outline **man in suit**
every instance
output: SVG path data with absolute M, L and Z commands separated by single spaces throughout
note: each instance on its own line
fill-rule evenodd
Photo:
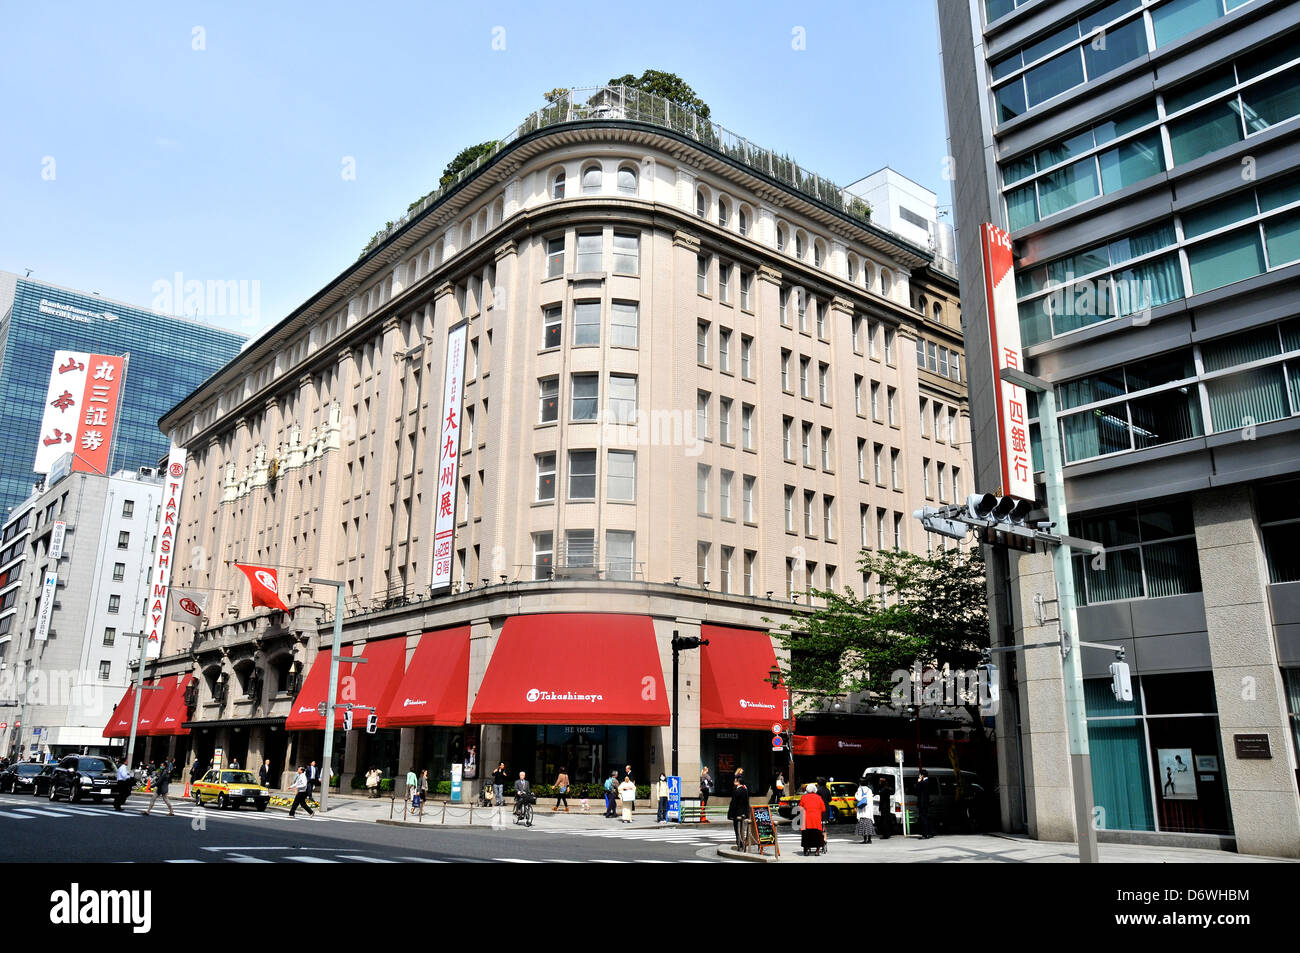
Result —
M 263 786 L 270 787 L 271 777 L 271 762 L 267 758 L 259 770 L 259 783 Z
M 311 798 L 315 787 L 319 782 L 319 771 L 316 761 L 312 760 L 306 772 L 307 778 L 306 798 Z

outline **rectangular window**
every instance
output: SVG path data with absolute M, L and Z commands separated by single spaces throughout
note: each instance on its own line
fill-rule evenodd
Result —
M 945 502 L 946 498 L 946 483 L 945 479 L 946 473 L 946 465 L 942 462 L 937 462 L 936 467 L 937 493 L 937 498 L 939 502 Z
M 939 347 L 939 374 L 945 377 L 949 376 L 949 350 L 944 347 Z
M 961 382 L 960 355 L 956 352 L 952 352 L 951 357 L 951 378 L 956 382 Z
M 620 451 L 610 450 L 607 456 L 607 496 L 608 500 L 627 501 L 634 501 L 636 496 L 636 451 Z
M 595 500 L 597 450 L 574 450 L 569 452 L 568 481 L 568 499 L 573 500 Z
M 729 520 L 732 516 L 731 507 L 731 487 L 734 474 L 727 470 L 721 470 L 720 477 L 719 517 Z
M 816 502 L 816 494 L 812 491 L 805 491 L 804 496 L 804 534 L 811 537 L 815 535 L 816 525 L 816 516 L 815 512 Z
M 603 238 L 602 233 L 598 232 L 583 233 L 579 232 L 577 236 L 577 272 L 586 274 L 602 272 L 602 250 Z
M 535 501 L 551 501 L 555 500 L 556 454 L 552 453 L 535 455 L 537 476 Z
M 884 333 L 884 360 L 887 365 L 894 366 L 894 346 L 897 332 L 893 329 L 886 329 Z
M 599 392 L 599 376 L 595 374 L 574 374 L 571 380 L 572 403 L 571 412 L 571 419 L 575 421 L 596 420 L 598 416 Z
M 868 548 L 869 532 L 869 507 L 865 504 L 860 504 L 860 548 Z
M 926 343 L 924 339 L 917 337 L 915 346 L 916 350 L 917 366 L 921 369 L 925 369 L 926 365 Z
M 860 375 L 854 375 L 854 402 L 855 412 L 860 415 L 863 413 L 862 399 L 862 393 L 863 377 Z
M 124 531 L 119 532 L 118 545 L 118 549 L 124 550 L 129 548 L 130 538 L 129 532 Z
M 874 468 L 874 475 L 876 484 L 880 485 L 884 485 L 883 464 L 884 448 L 879 444 L 873 444 Z
M 744 594 L 748 596 L 756 596 L 756 564 L 757 552 L 746 550 L 744 554 Z
M 888 411 L 888 421 L 891 426 L 897 426 L 897 392 L 895 388 L 889 386 L 887 399 Z
M 880 383 L 872 381 L 871 386 L 871 408 L 872 418 L 878 422 L 882 420 L 880 402 Z
M 725 546 L 720 547 L 719 582 L 719 591 L 723 593 L 731 593 L 731 569 L 734 553 L 734 548 Z
M 600 301 L 580 301 L 574 303 L 574 330 L 573 345 L 578 346 L 595 346 L 600 344 L 601 306 Z
M 710 325 L 706 322 L 699 322 L 697 325 L 697 363 L 703 365 L 708 365 L 709 361 L 709 335 Z
M 887 515 L 885 509 L 877 508 L 877 549 L 883 551 L 887 548 L 886 544 L 887 530 Z
M 813 466 L 812 447 L 812 435 L 813 427 L 811 423 L 804 423 L 802 426 L 802 461 L 805 466 Z
M 829 365 L 823 363 L 819 363 L 818 376 L 819 398 L 822 404 L 829 405 L 830 401 L 829 380 Z
M 730 362 L 730 356 L 732 332 L 724 328 L 719 328 L 719 334 L 718 357 L 718 368 L 720 371 L 730 373 L 731 369 Z
M 828 339 L 828 325 L 827 321 L 828 311 L 828 305 L 823 301 L 818 301 L 817 305 L 816 320 L 817 335 L 819 339 L 824 341 Z
M 553 568 L 553 534 L 549 532 L 532 534 L 533 552 L 534 581 L 550 580 Z
M 852 342 L 854 354 L 863 354 L 862 343 L 862 327 L 863 321 L 861 317 L 854 315 L 852 319 L 851 328 Z
M 558 415 L 558 377 L 547 377 L 539 380 L 539 423 L 556 422 Z
M 748 380 L 753 380 L 752 365 L 753 338 L 748 336 L 742 336 L 741 341 L 741 377 Z
M 611 307 L 611 327 L 610 342 L 613 347 L 638 347 L 639 318 L 638 304 L 634 302 L 624 302 L 614 301 Z
M 115 563 L 113 568 L 112 579 L 116 582 L 124 581 L 125 567 L 125 563 Z
M 1258 228 L 1252 225 L 1246 229 L 1218 236 L 1188 247 L 1186 251 L 1192 282 L 1192 294 L 1210 290 L 1263 273 L 1266 267 Z
M 595 531 L 590 529 L 566 530 L 565 537 L 565 565 L 569 568 L 595 568 Z
M 791 393 L 790 370 L 790 366 L 791 352 L 783 349 L 781 353 L 781 385 L 783 392 Z
M 752 284 L 755 273 L 742 270 L 740 274 L 740 307 L 746 311 L 752 311 L 751 296 Z
M 111 614 L 118 614 L 120 607 L 120 596 L 115 594 L 109 596 L 108 603 L 107 612 Z
M 134 509 L 134 501 L 128 500 L 124 500 L 122 508 L 122 517 L 128 519 L 133 517 Z
M 546 253 L 547 259 L 546 272 L 547 278 L 558 277 L 564 275 L 565 239 L 561 237 L 546 239 Z
M 781 288 L 779 295 L 779 320 L 781 325 L 787 327 L 789 326 L 788 306 L 789 302 L 790 290 L 786 288 Z
M 867 463 L 866 440 L 862 438 L 858 438 L 857 443 L 857 463 L 858 477 L 861 482 L 867 480 Z
M 891 485 L 894 490 L 902 490 L 900 478 L 899 463 L 900 451 L 896 449 L 891 449 L 890 453 L 891 469 Z
M 700 294 L 708 294 L 708 276 L 709 260 L 708 256 L 702 255 L 697 255 L 697 292 Z
M 795 488 L 786 485 L 784 493 L 784 504 L 785 526 L 786 532 L 791 533 L 795 532 L 794 514 Z
M 952 480 L 953 496 L 954 502 L 959 503 L 963 502 L 960 477 L 961 473 L 960 469 L 954 466 L 952 469 Z
M 711 467 L 700 463 L 697 467 L 697 515 L 708 516 L 710 512 L 710 493 L 709 488 L 711 472 Z
M 697 584 L 701 589 L 710 583 L 708 568 L 710 549 L 710 544 L 702 541 L 697 543 Z
M 754 476 L 745 475 L 742 481 L 742 517 L 745 522 L 751 524 L 755 523 L 754 512 L 754 495 L 756 480 Z
M 100 680 L 110 680 L 111 670 L 111 661 L 104 660 L 99 663 L 98 675 Z
M 919 399 L 920 419 L 920 428 L 919 432 L 922 437 L 927 436 L 927 427 L 928 407 L 929 403 L 927 399 L 923 398 Z
M 807 297 L 802 288 L 796 288 L 794 292 L 796 301 L 798 330 L 805 333 L 807 332 Z
M 613 238 L 614 272 L 618 274 L 633 275 L 639 275 L 639 234 L 634 232 L 624 232 L 614 231 Z
M 610 417 L 613 421 L 621 423 L 635 423 L 637 408 L 637 377 L 630 375 L 612 375 L 609 379 L 609 391 L 608 406 Z
M 708 439 L 710 431 L 709 424 L 709 406 L 711 396 L 709 392 L 699 391 L 697 395 L 697 425 L 696 436 L 701 439 Z
M 720 398 L 719 403 L 719 412 L 718 416 L 719 424 L 719 441 L 724 444 L 728 445 L 732 445 L 730 417 L 731 418 L 732 401 L 727 398 Z
M 543 312 L 543 348 L 552 348 L 561 346 L 562 334 L 562 307 L 557 305 L 545 308 Z
M 112 646 L 115 644 L 116 632 L 116 628 L 112 627 L 106 627 L 104 630 L 103 641 L 103 645 L 108 646 Z
M 607 578 L 618 580 L 632 580 L 635 574 L 635 533 L 631 531 L 623 531 L 607 530 L 606 535 L 605 570 Z
M 830 496 L 823 496 L 823 537 L 826 541 L 830 542 L 835 540 L 836 536 L 834 528 L 834 517 L 833 513 L 834 497 Z
M 832 461 L 831 444 L 831 431 L 827 428 L 822 428 L 821 433 L 821 457 L 822 469 L 828 472 L 832 470 L 831 461 Z
M 783 420 L 783 431 L 782 435 L 783 443 L 783 459 L 789 462 L 793 462 L 792 441 L 792 436 L 793 422 L 792 418 L 786 417 Z
M 732 265 L 728 263 L 719 263 L 718 283 L 719 301 L 724 304 L 730 304 L 730 286 L 732 271 Z
M 929 458 L 923 458 L 924 493 L 927 499 L 933 499 L 930 475 L 930 462 Z
M 903 518 L 901 513 L 894 513 L 894 549 L 903 549 Z
M 742 407 L 742 448 L 748 450 L 752 450 L 754 446 L 753 439 L 753 425 L 754 407 L 745 403 Z
M 809 374 L 811 359 L 807 357 L 801 357 L 799 363 L 800 389 L 800 396 L 806 398 L 810 396 Z

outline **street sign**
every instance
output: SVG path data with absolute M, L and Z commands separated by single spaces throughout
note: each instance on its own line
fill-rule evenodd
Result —
M 33 734 L 36 735 L 41 735 L 43 730 L 43 729 L 38 727 L 38 728 L 33 729 Z
M 8 723 L 6 722 L 0 722 L 0 730 L 4 730 L 8 727 Z
M 671 776 L 667 778 L 668 790 L 667 812 L 666 817 L 669 822 L 680 822 L 681 814 L 681 776 Z
M 770 806 L 764 805 L 750 808 L 750 819 L 753 838 L 759 849 L 759 853 L 763 855 L 765 846 L 773 846 L 779 858 L 780 853 L 775 826 L 772 820 Z
M 904 760 L 904 753 L 902 749 L 895 749 L 894 752 L 895 761 L 901 765 Z
M 783 725 L 778 723 L 774 723 L 771 728 L 772 733 L 776 734 L 780 734 L 784 730 Z
M 772 739 L 772 750 L 779 751 L 783 749 L 783 740 L 781 734 L 775 734 Z
M 463 766 L 458 760 L 451 765 L 451 801 L 456 803 L 461 802 L 462 790 Z
M 788 721 L 790 717 L 790 702 L 788 697 L 782 700 L 782 719 Z

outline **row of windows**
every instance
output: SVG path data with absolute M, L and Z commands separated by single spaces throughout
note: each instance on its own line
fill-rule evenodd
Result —
M 1195 294 L 1205 292 L 1276 269 L 1300 259 L 1300 176 L 1292 175 L 1228 197 L 1105 244 L 1018 271 L 1019 315 L 1023 343 L 1029 345 L 1107 320 L 1134 314 Z
M 604 321 L 602 302 L 598 299 L 573 301 L 570 335 L 571 344 L 575 347 L 597 347 L 601 344 Z M 610 303 L 609 326 L 609 346 L 634 348 L 638 346 L 639 334 L 639 306 L 636 302 L 615 300 Z M 542 308 L 542 350 L 557 348 L 563 344 L 564 308 L 558 304 Z
M 628 580 L 639 577 L 640 573 L 636 558 L 635 531 L 606 530 L 604 563 L 599 562 L 596 541 L 596 531 L 592 529 L 572 529 L 565 532 L 558 567 L 573 569 L 602 569 L 606 578 Z M 549 532 L 532 533 L 534 580 L 548 580 L 557 566 L 554 533 Z M 462 556 L 462 574 L 465 563 Z
M 1101 195 L 1111 193 L 1255 135 L 1300 115 L 1300 64 L 1294 35 L 1253 50 L 1218 69 L 1168 91 L 1153 101 L 1040 148 L 1035 152 L 1001 165 L 1004 183 L 1010 186 L 1032 176 L 1032 181 L 1005 192 L 1008 225 L 1013 232 Z M 1162 136 L 1162 128 L 1168 132 L 1168 146 Z
M 611 450 L 606 453 L 605 486 L 605 499 L 613 501 L 635 502 L 636 497 L 636 451 Z M 594 449 L 569 450 L 567 468 L 567 499 L 571 501 L 596 500 L 598 451 Z M 558 476 L 556 452 L 536 454 L 535 502 L 555 502 Z
M 697 467 L 697 514 L 706 517 L 716 516 L 725 520 L 735 520 L 737 501 L 733 500 L 735 472 L 727 469 L 719 469 L 717 507 L 715 511 L 712 489 L 713 482 L 712 477 L 713 467 L 700 463 Z M 746 524 L 756 525 L 755 507 L 756 477 L 743 474 L 740 485 L 741 495 L 738 504 L 741 517 Z
M 918 368 L 925 369 L 951 379 L 956 382 L 961 383 L 961 356 L 959 352 L 918 337 L 916 341 L 916 358 Z
M 610 374 L 607 383 L 606 420 L 624 423 L 635 423 L 637 407 L 637 376 Z M 598 421 L 600 405 L 600 373 L 575 373 L 570 376 L 571 421 L 577 422 Z M 539 424 L 558 422 L 560 400 L 558 376 L 539 378 Z
M 1176 503 L 1164 506 L 1144 506 L 1103 514 L 1071 519 L 1071 532 L 1100 543 L 1105 548 L 1103 554 L 1079 554 L 1072 559 L 1077 597 L 1080 605 L 1139 598 L 1153 598 L 1201 591 L 1201 580 L 1190 503 Z
M 733 373 L 732 343 L 734 335 L 731 329 L 719 326 L 717 335 L 716 354 L 717 369 L 721 372 L 729 374 Z M 697 325 L 696 345 L 697 349 L 697 363 L 710 368 L 713 364 L 711 322 L 699 321 Z M 741 334 L 740 338 L 739 361 L 739 371 L 742 379 L 754 381 L 753 366 L 753 337 Z
M 575 234 L 574 272 L 580 274 L 604 273 L 607 250 L 605 242 L 605 232 L 601 230 L 579 230 Z M 636 232 L 612 230 L 608 250 L 614 274 L 639 276 L 640 233 Z M 545 273 L 547 278 L 562 277 L 566 272 L 567 246 L 567 236 L 559 235 L 544 239 Z
M 922 397 L 919 401 L 919 410 L 920 434 L 924 437 L 931 437 L 938 442 L 949 443 L 955 446 L 960 442 L 958 426 L 958 415 L 956 409 L 948 408 L 937 400 L 931 401 Z

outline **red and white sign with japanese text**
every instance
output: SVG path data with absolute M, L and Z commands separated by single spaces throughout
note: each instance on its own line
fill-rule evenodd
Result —
M 1008 234 L 997 226 L 986 223 L 981 226 L 981 241 L 986 291 L 994 394 L 996 399 L 1000 454 L 1001 482 L 1000 494 L 1032 501 L 1035 497 L 1030 447 L 1027 401 L 1024 388 L 1001 380 L 1000 373 L 1003 368 L 1023 369 L 1018 311 L 1014 282 L 1012 247 Z
M 173 444 L 170 449 L 167 466 L 164 477 L 161 511 L 154 557 L 151 588 L 146 623 L 146 656 L 149 660 L 160 656 L 167 610 L 170 576 L 177 543 L 179 510 L 186 466 L 187 450 Z
M 467 329 L 466 321 L 449 329 L 440 433 L 432 588 L 449 587 L 451 582 L 459 459 L 464 380 L 465 348 Z
M 120 390 L 125 364 L 125 357 L 59 350 L 55 352 L 33 472 L 47 475 L 55 461 L 65 453 L 73 452 L 72 470 L 107 474 L 111 463 L 110 455 L 114 429 L 119 409 Z

